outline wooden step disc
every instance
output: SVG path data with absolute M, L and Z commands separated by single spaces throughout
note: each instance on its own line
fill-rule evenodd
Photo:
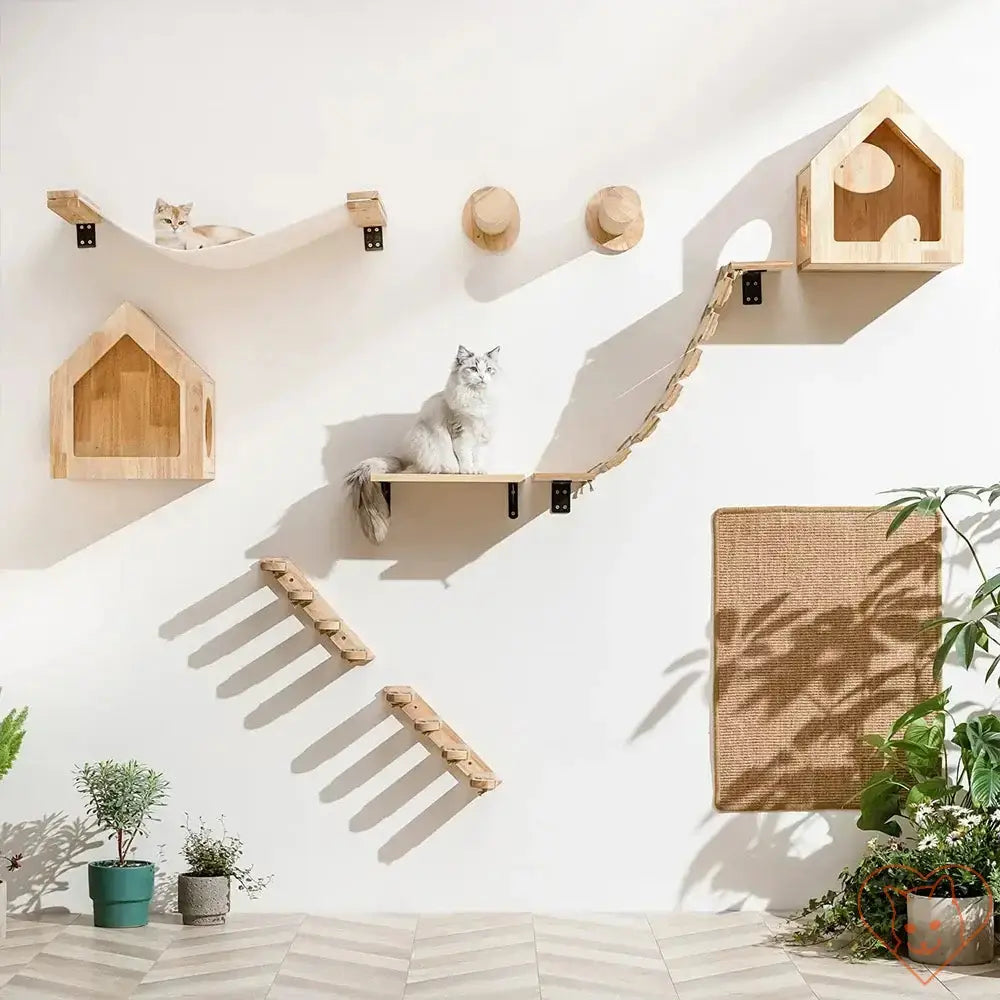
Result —
M 455 762 L 468 759 L 469 755 L 469 751 L 467 748 L 458 746 L 446 746 L 441 749 L 441 755 L 446 761 Z
M 388 687 L 383 690 L 384 696 L 389 703 L 393 705 L 404 705 L 410 703 L 413 699 L 413 691 L 406 688 L 398 688 Z
M 442 724 L 440 719 L 435 718 L 415 719 L 413 725 L 418 732 L 425 733 L 435 732 L 440 729 Z
M 352 662 L 367 662 L 373 658 L 371 651 L 360 649 L 350 649 L 348 650 L 341 650 L 341 657 L 346 660 Z
M 323 619 L 315 622 L 315 626 L 318 631 L 324 634 L 332 634 L 340 631 L 342 626 L 341 621 L 336 619 Z
M 475 777 L 470 778 L 470 785 L 475 789 L 485 791 L 495 789 L 499 783 L 495 776 L 491 775 L 480 775 Z
M 287 591 L 288 599 L 295 604 L 306 604 L 312 602 L 315 598 L 315 594 L 314 590 L 298 589 Z
M 282 559 L 269 558 L 260 560 L 260 568 L 267 572 L 278 574 L 284 573 L 287 568 L 287 561 Z

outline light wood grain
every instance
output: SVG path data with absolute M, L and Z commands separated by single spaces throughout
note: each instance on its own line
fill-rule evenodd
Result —
M 467 237 L 479 248 L 494 253 L 506 251 L 516 242 L 520 227 L 520 213 L 514 196 L 506 189 L 494 186 L 485 186 L 472 193 L 464 204 L 462 214 L 462 227 Z
M 352 223 L 357 227 L 372 226 L 387 226 L 387 216 L 378 191 L 371 190 L 369 191 L 349 192 L 346 197 L 346 205 Z
M 938 271 L 962 262 L 964 227 L 964 166 L 961 158 L 892 90 L 887 87 L 857 113 L 797 176 L 797 263 L 800 270 Z
M 596 477 L 596 473 L 591 471 L 586 472 L 537 472 L 531 475 L 532 480 L 540 482 L 564 481 L 577 482 L 588 482 L 592 480 Z
M 447 768 L 455 777 L 481 792 L 496 788 L 501 783 L 492 770 L 413 688 L 406 686 L 391 686 L 383 689 L 383 697 L 389 708 L 398 719 L 413 730 L 419 741 L 432 753 L 440 757 Z
M 97 206 L 76 190 L 49 190 L 46 196 L 47 207 L 70 224 L 91 223 L 99 223 L 104 220 Z
M 50 433 L 51 471 L 54 478 L 97 479 L 213 479 L 215 471 L 214 438 L 214 382 L 151 318 L 127 301 L 50 377 Z
M 633 188 L 619 185 L 602 188 L 589 199 L 585 212 L 585 224 L 590 237 L 599 248 L 608 253 L 622 253 L 634 247 L 642 238 L 644 231 L 644 219 L 639 195 Z
M 287 598 L 296 615 L 304 624 L 315 629 L 325 643 L 329 643 L 346 662 L 361 664 L 371 662 L 375 655 L 354 632 L 350 629 L 300 570 L 289 559 L 269 557 L 260 560 L 259 565 L 269 583 L 278 594 Z
M 527 478 L 525 474 L 518 473 L 502 474 L 425 474 L 403 473 L 383 473 L 372 475 L 372 482 L 427 484 L 463 484 L 468 485 L 488 483 L 517 483 L 522 482 Z

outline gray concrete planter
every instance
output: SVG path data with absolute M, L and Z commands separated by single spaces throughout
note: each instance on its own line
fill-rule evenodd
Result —
M 907 894 L 907 924 L 908 950 L 911 958 L 933 968 L 943 964 L 956 949 L 961 948 L 950 961 L 949 966 L 987 964 L 993 960 L 994 948 L 992 901 L 991 897 L 974 897 L 961 899 L 930 897 L 917 894 Z M 983 929 L 962 947 L 963 937 L 967 939 L 979 926 Z
M 184 924 L 197 926 L 224 924 L 230 908 L 230 876 L 198 876 L 182 873 L 178 878 L 178 908 L 182 916 Z

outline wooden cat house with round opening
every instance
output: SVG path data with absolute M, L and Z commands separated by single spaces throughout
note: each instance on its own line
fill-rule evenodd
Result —
M 963 261 L 963 162 L 893 90 L 886 88 L 864 106 L 797 176 L 798 217 L 797 262 L 799 270 L 880 271 L 940 271 Z
M 214 381 L 145 313 L 126 301 L 52 374 L 50 382 L 50 429 L 51 471 L 54 478 L 91 479 L 213 479 L 215 474 L 214 431 Z

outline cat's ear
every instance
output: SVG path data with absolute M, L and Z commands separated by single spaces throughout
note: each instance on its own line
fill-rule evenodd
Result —
M 161 198 L 157 198 L 154 211 L 159 212 L 164 210 L 169 207 L 168 203 Z
M 189 215 L 193 207 L 193 202 L 189 202 L 178 206 L 180 213 L 184 215 Z
M 456 355 L 456 362 L 460 363 L 467 360 L 473 356 L 473 352 L 472 352 L 462 345 L 459 344 Z
M 500 350 L 500 345 L 487 352 L 486 357 L 490 358 L 491 360 L 495 360 Z

